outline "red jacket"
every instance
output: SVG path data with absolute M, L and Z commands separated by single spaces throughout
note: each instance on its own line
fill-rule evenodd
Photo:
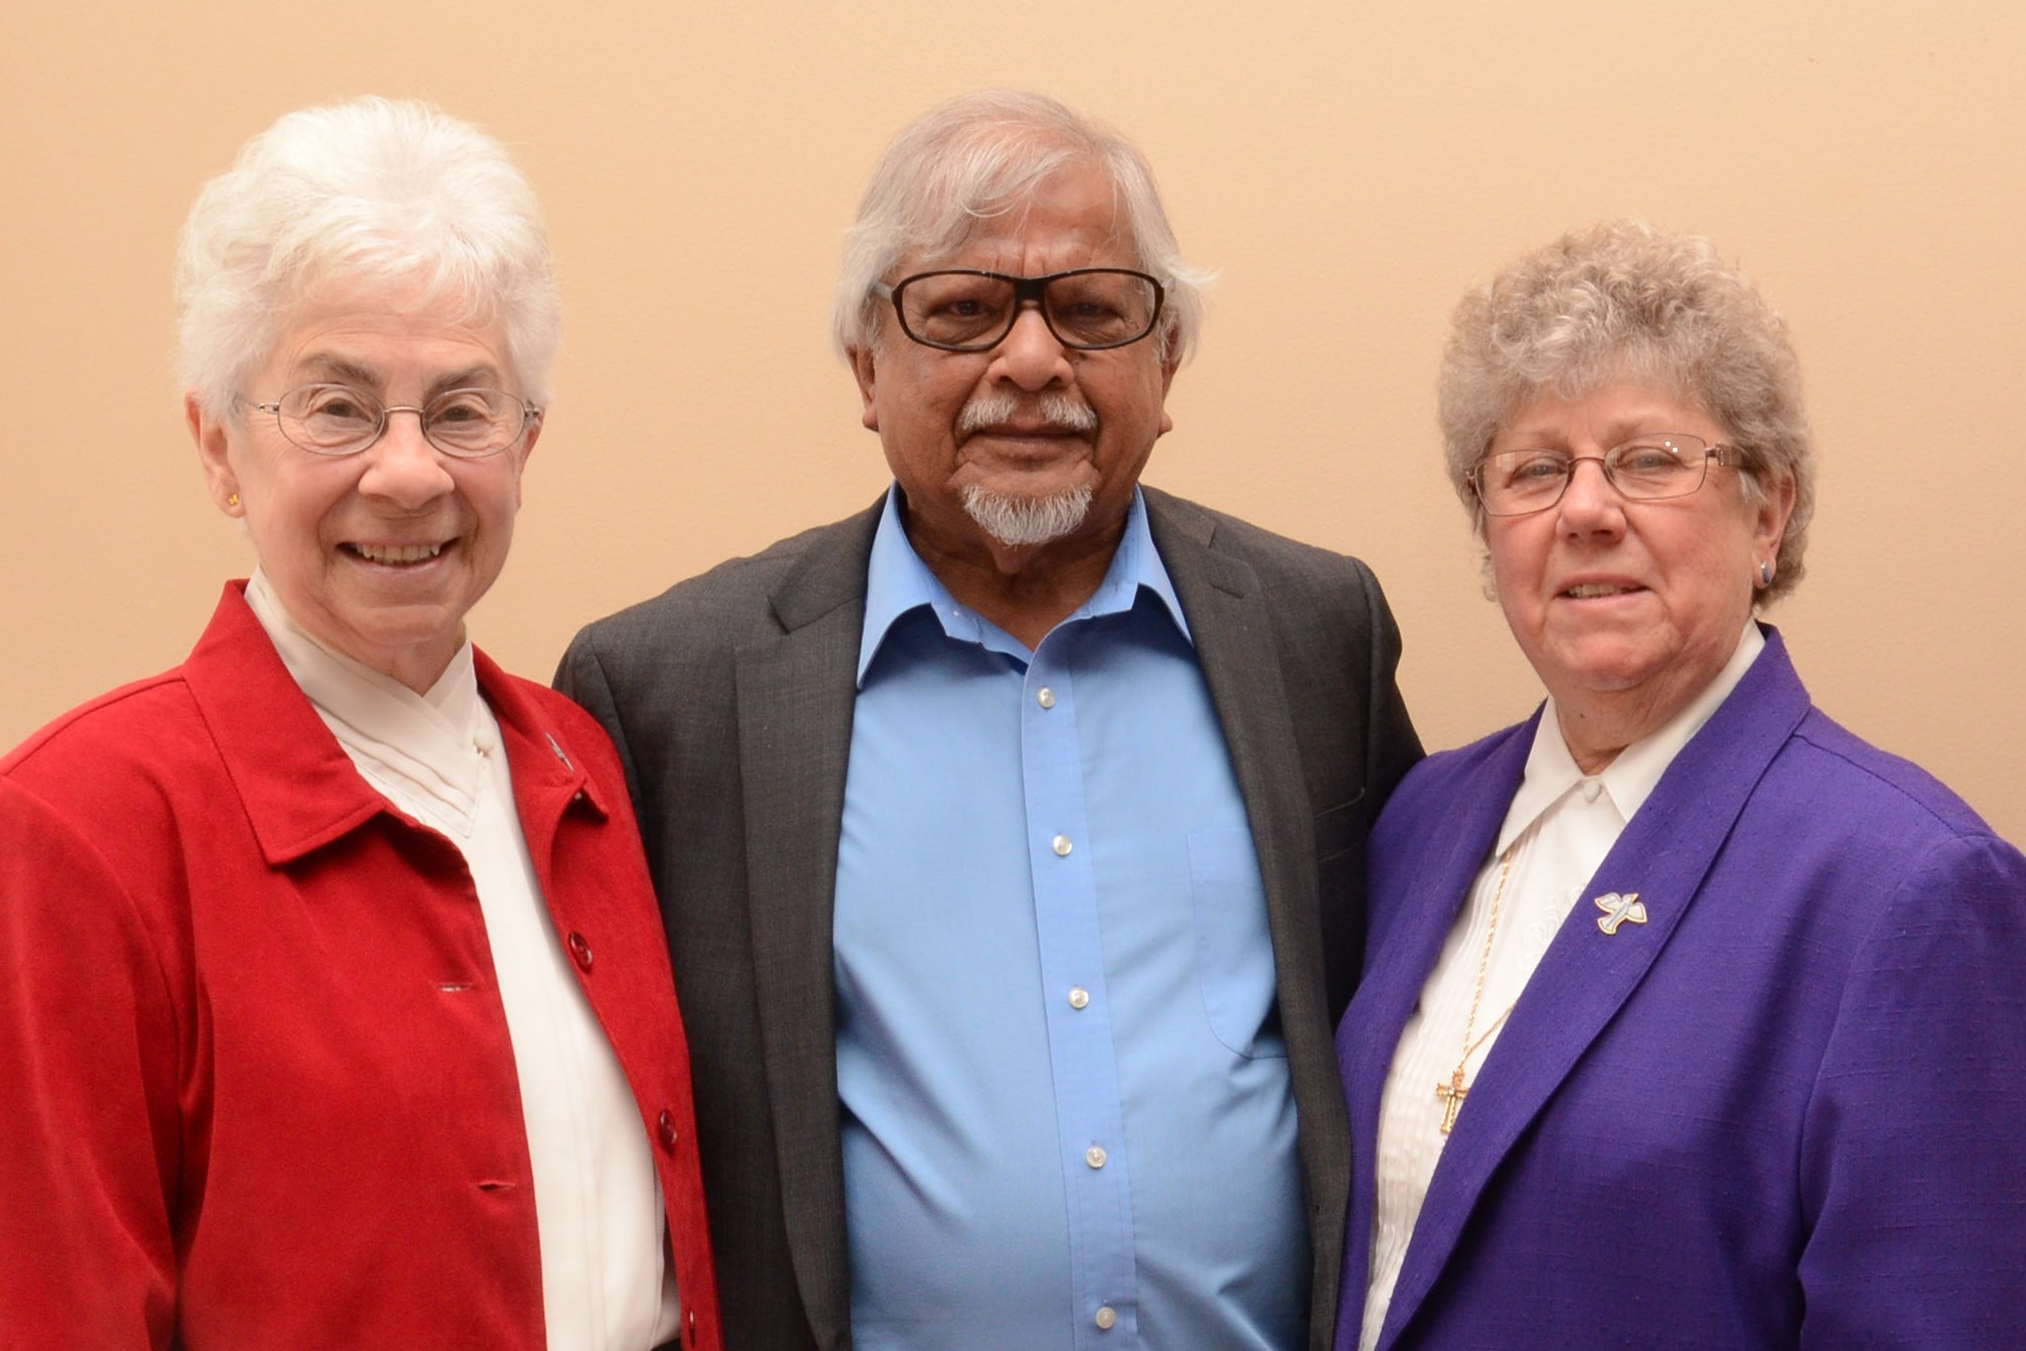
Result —
M 539 1351 L 545 1341 L 534 1197 L 512 1050 L 476 892 L 458 849 L 389 805 L 359 774 L 288 673 L 234 584 L 183 667 L 103 696 L 43 730 L 0 763 L 0 1342 L 8 1347 L 292 1351 L 315 1347 Z M 478 655 L 478 683 L 502 730 L 524 835 L 549 911 L 638 1100 L 663 1183 L 689 1349 L 718 1351 L 718 1311 L 694 1137 L 688 1053 L 654 900 L 618 759 L 595 721 L 559 695 L 508 675 Z

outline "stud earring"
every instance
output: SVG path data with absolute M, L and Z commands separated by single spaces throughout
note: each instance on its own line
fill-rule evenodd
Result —
M 1761 587 L 1769 587 L 1774 579 L 1773 567 L 1771 561 L 1761 561 L 1759 568 L 1760 583 Z
M 233 507 L 239 507 L 241 499 L 238 493 L 234 492 L 228 496 L 228 506 Z

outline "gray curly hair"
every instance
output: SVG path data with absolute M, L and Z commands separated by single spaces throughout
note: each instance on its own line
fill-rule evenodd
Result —
M 1715 418 L 1745 458 L 1739 479 L 1750 501 L 1763 502 L 1766 484 L 1788 479 L 1794 483 L 1795 503 L 1780 545 L 1775 580 L 1758 595 L 1762 603 L 1790 591 L 1804 576 L 1803 554 L 1814 501 L 1815 453 L 1802 399 L 1799 367 L 1783 321 L 1741 272 L 1721 258 L 1706 237 L 1670 234 L 1640 221 L 1619 218 L 1568 235 L 1524 256 L 1464 297 L 1455 310 L 1439 379 L 1439 414 L 1450 480 L 1482 532 L 1484 522 L 1468 479 L 1507 417 L 1539 396 L 1574 398 L 1620 377 L 1673 390 Z

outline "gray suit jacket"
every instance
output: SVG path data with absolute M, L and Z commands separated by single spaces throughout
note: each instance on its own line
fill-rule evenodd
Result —
M 727 1346 L 732 1351 L 842 1351 L 850 1346 L 849 1288 L 834 1047 L 832 901 L 875 508 L 729 563 L 583 630 L 563 658 L 556 684 L 597 716 L 617 743 L 636 801 L 665 920 L 691 1047 L 698 1127 Z M 1399 637 L 1375 579 L 1361 562 L 1287 540 L 1150 488 L 1145 491 L 1152 535 L 1182 602 L 1248 810 L 1264 882 L 1300 1135 L 1313 1253 L 1311 1347 L 1327 1348 L 1335 1309 L 1349 1179 L 1349 1133 L 1331 1038 L 1363 960 L 1365 831 L 1388 792 L 1422 752 L 1394 683 Z

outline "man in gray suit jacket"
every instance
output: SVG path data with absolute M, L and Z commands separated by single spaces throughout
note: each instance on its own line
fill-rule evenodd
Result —
M 1341 1257 L 1350 1145 L 1330 1037 L 1361 965 L 1364 832 L 1384 797 L 1421 752 L 1394 683 L 1398 638 L 1377 583 L 1357 560 L 1301 545 L 1137 484 L 1153 443 L 1170 425 L 1163 398 L 1199 324 L 1199 299 L 1137 148 L 1048 98 L 999 91 L 951 100 L 903 131 L 878 166 L 848 245 L 836 330 L 896 483 L 870 510 L 734 561 L 582 632 L 557 681 L 603 721 L 621 750 L 642 819 L 691 1036 L 698 1125 L 728 1346 L 736 1351 L 1327 1347 Z

